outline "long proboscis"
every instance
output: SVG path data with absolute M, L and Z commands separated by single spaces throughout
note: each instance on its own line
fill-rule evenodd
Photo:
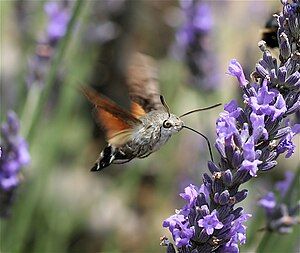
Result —
M 220 103 L 213 105 L 208 107 L 196 109 L 185 113 L 178 117 L 181 118 L 188 115 L 196 112 L 208 110 L 219 106 L 222 104 Z
M 205 135 L 198 131 L 196 131 L 196 130 L 185 125 L 182 127 L 185 128 L 194 132 L 200 135 L 206 140 L 208 147 L 212 163 L 213 161 L 214 163 L 212 152 L 211 146 L 209 140 Z

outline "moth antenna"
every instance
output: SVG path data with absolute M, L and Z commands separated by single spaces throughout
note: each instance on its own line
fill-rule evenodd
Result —
M 214 163 L 214 159 L 213 158 L 211 146 L 208 138 L 203 134 L 198 131 L 194 130 L 194 129 L 184 125 L 183 128 L 185 128 L 194 132 L 200 135 L 206 140 L 208 147 L 212 163 L 213 161 Z
M 160 95 L 160 100 L 162 104 L 166 110 L 167 111 L 169 118 L 170 116 L 170 110 L 168 105 L 167 104 L 163 95 Z
M 220 103 L 207 107 L 196 109 L 185 113 L 178 117 L 180 118 L 196 112 L 207 110 L 217 107 L 223 104 L 221 103 Z

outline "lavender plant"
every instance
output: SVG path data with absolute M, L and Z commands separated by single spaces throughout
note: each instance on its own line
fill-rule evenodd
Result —
M 83 0 L 77 0 L 73 2 L 69 2 L 75 8 L 69 9 L 68 1 L 52 2 L 46 3 L 45 8 L 48 15 L 47 31 L 41 40 L 37 43 L 35 56 L 33 58 L 34 66 L 30 67 L 30 71 L 27 82 L 29 82 L 30 86 L 22 114 L 21 123 L 22 121 L 22 134 L 31 145 L 38 131 L 36 131 L 44 112 L 44 106 L 48 101 L 49 96 L 62 59 L 70 40 L 70 37 L 84 4 Z M 37 221 L 36 210 L 40 199 L 44 197 L 43 192 L 43 188 L 49 178 L 50 165 L 49 161 L 39 167 L 31 181 L 26 187 L 25 198 L 20 198 L 14 210 L 14 218 L 4 223 L 7 236 L 3 243 L 3 250 L 9 252 L 22 252 L 27 250 L 29 238 L 30 237 L 37 241 L 41 242 L 40 238 L 44 236 L 49 242 L 49 233 L 41 235 L 34 230 L 30 224 L 32 224 Z M 47 158 L 54 157 L 53 145 L 48 145 L 42 150 L 47 154 Z M 66 19 L 58 16 L 59 11 L 70 13 L 71 15 L 66 25 Z M 29 247 L 35 245 L 38 251 L 42 250 L 33 242 Z M 60 28 L 59 21 L 61 25 L 67 27 L 65 29 Z M 47 66 L 44 72 L 39 70 Z M 37 222 L 42 226 L 40 220 Z M 60 120 L 54 119 L 57 123 Z M 54 135 L 49 135 L 51 139 Z M 55 31 L 57 28 L 60 32 Z M 56 229 L 56 236 L 58 234 Z
M 71 6 L 71 2 L 67 1 L 57 2 L 52 2 L 50 1 L 44 4 L 44 10 L 48 18 L 48 22 L 43 37 L 37 42 L 35 54 L 29 59 L 29 65 L 27 79 L 26 77 L 27 86 L 30 87 L 24 107 L 21 120 L 23 123 L 23 131 L 28 138 L 31 138 L 39 116 L 41 115 L 42 109 L 41 105 L 44 99 L 50 94 L 51 90 L 50 88 L 52 83 L 58 75 L 56 70 L 57 70 L 58 63 L 61 59 L 65 45 L 64 40 L 68 35 L 69 27 L 73 26 L 73 23 L 71 15 L 72 10 Z M 77 4 L 73 10 L 77 10 Z M 81 5 L 81 0 L 77 2 Z M 56 93 L 55 98 L 58 97 Z
M 64 36 L 67 30 L 68 23 L 70 20 L 70 14 L 69 3 L 66 1 L 62 2 L 47 2 L 44 7 L 45 13 L 47 14 L 48 20 L 46 31 L 46 33 L 41 40 L 37 43 L 35 55 L 29 60 L 29 73 L 26 81 L 27 81 L 28 88 L 33 85 L 43 86 L 48 69 L 55 50 L 59 42 Z
M 30 161 L 30 157 L 27 143 L 20 133 L 20 122 L 17 116 L 14 112 L 10 111 L 7 115 L 7 123 L 3 123 L 1 127 L 1 147 L 0 170 L 0 186 L 1 216 L 8 216 L 10 209 L 10 207 L 13 202 L 14 197 L 21 180 L 21 168 L 27 165 Z M 29 74 L 26 81 L 27 81 L 28 86 L 41 88 L 45 81 L 45 76 L 49 68 L 50 61 L 52 58 L 54 51 L 53 51 L 61 38 L 65 35 L 70 16 L 69 10 L 67 7 L 67 2 L 63 3 L 53 2 L 49 2 L 45 4 L 45 11 L 48 16 L 49 21 L 47 25 L 47 32 L 43 39 L 37 44 L 36 53 L 29 61 Z M 24 109 L 22 123 L 28 119 L 32 113 L 32 101 L 36 101 L 38 97 L 36 93 L 31 93 L 36 96 L 28 95 L 27 100 L 28 102 Z M 25 125 L 25 133 L 27 133 L 30 127 Z
M 25 166 L 29 164 L 30 160 L 30 156 L 27 143 L 23 137 L 19 134 L 20 128 L 20 123 L 17 116 L 13 111 L 9 111 L 7 115 L 7 121 L 1 125 L 1 145 L 0 168 L 0 204 L 1 202 L 0 216 L 5 217 L 9 214 L 9 210 L 14 198 L 15 191 L 19 185 L 21 180 L 21 169 Z
M 244 213 L 243 208 L 235 206 L 247 197 L 247 189 L 240 190 L 241 185 L 259 174 L 270 170 L 276 166 L 279 155 L 284 153 L 286 158 L 290 157 L 294 152 L 295 146 L 291 138 L 300 133 L 300 124 L 292 125 L 286 118 L 290 115 L 295 114 L 300 108 L 300 75 L 299 71 L 300 65 L 300 0 L 292 0 L 294 2 L 282 1 L 283 11 L 276 17 L 279 25 L 277 34 L 279 42 L 280 55 L 278 60 L 274 58 L 266 47 L 264 42 L 260 42 L 259 46 L 263 55 L 257 64 L 251 81 L 247 80 L 241 66 L 236 59 L 231 61 L 228 70 L 229 74 L 236 77 L 243 93 L 244 107 L 239 107 L 236 101 L 232 100 L 224 106 L 225 111 L 221 113 L 216 123 L 216 131 L 217 137 L 215 146 L 220 156 L 220 160 L 218 164 L 208 161 L 208 168 L 211 174 L 204 173 L 203 178 L 203 184 L 199 187 L 192 185 L 188 186 L 180 196 L 187 202 L 185 206 L 163 222 L 163 226 L 170 229 L 178 252 L 239 252 L 238 245 L 246 243 L 246 228 L 245 223 L 252 215 Z M 175 252 L 173 245 L 164 238 L 163 244 L 168 244 L 167 252 Z
M 292 183 L 295 176 L 293 172 L 285 172 L 285 179 L 276 183 L 275 187 L 278 193 L 278 197 L 272 190 L 266 194 L 260 199 L 258 203 L 264 210 L 266 215 L 267 223 L 267 229 L 271 231 L 276 231 L 280 233 L 288 233 L 292 232 L 294 225 L 300 222 L 298 215 L 300 208 L 300 198 L 296 204 L 290 203 L 285 203 L 284 200 L 289 189 Z
M 190 77 L 192 85 L 204 91 L 210 91 L 214 90 L 219 82 L 219 79 L 217 73 L 217 61 L 216 56 L 213 51 L 211 40 L 211 34 L 213 26 L 213 20 L 210 6 L 208 3 L 201 0 L 189 1 L 181 0 L 180 4 L 184 14 L 185 21 L 176 33 L 176 39 L 177 45 L 175 46 L 175 50 L 181 59 L 185 61 L 191 73 L 191 77 Z

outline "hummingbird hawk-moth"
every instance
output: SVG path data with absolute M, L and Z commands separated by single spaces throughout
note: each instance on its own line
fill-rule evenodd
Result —
M 156 69 L 154 61 L 151 57 L 137 53 L 131 58 L 127 74 L 127 82 L 131 104 L 131 110 L 130 112 L 123 109 L 110 99 L 98 93 L 90 88 L 82 88 L 83 92 L 86 96 L 95 106 L 99 120 L 105 131 L 106 139 L 108 143 L 101 153 L 91 171 L 99 171 L 113 163 L 125 163 L 135 158 L 145 158 L 163 146 L 173 134 L 178 132 L 184 128 L 189 129 L 203 136 L 206 140 L 211 154 L 210 144 L 207 138 L 199 132 L 184 125 L 184 123 L 180 118 L 194 112 L 208 109 L 221 105 L 219 104 L 205 108 L 194 110 L 184 114 L 179 117 L 170 113 L 169 108 L 166 103 L 163 96 L 159 94 L 157 67 Z

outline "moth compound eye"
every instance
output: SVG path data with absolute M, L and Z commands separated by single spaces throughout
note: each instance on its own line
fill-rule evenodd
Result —
M 173 125 L 167 120 L 166 119 L 163 123 L 163 127 L 165 128 L 169 128 Z

